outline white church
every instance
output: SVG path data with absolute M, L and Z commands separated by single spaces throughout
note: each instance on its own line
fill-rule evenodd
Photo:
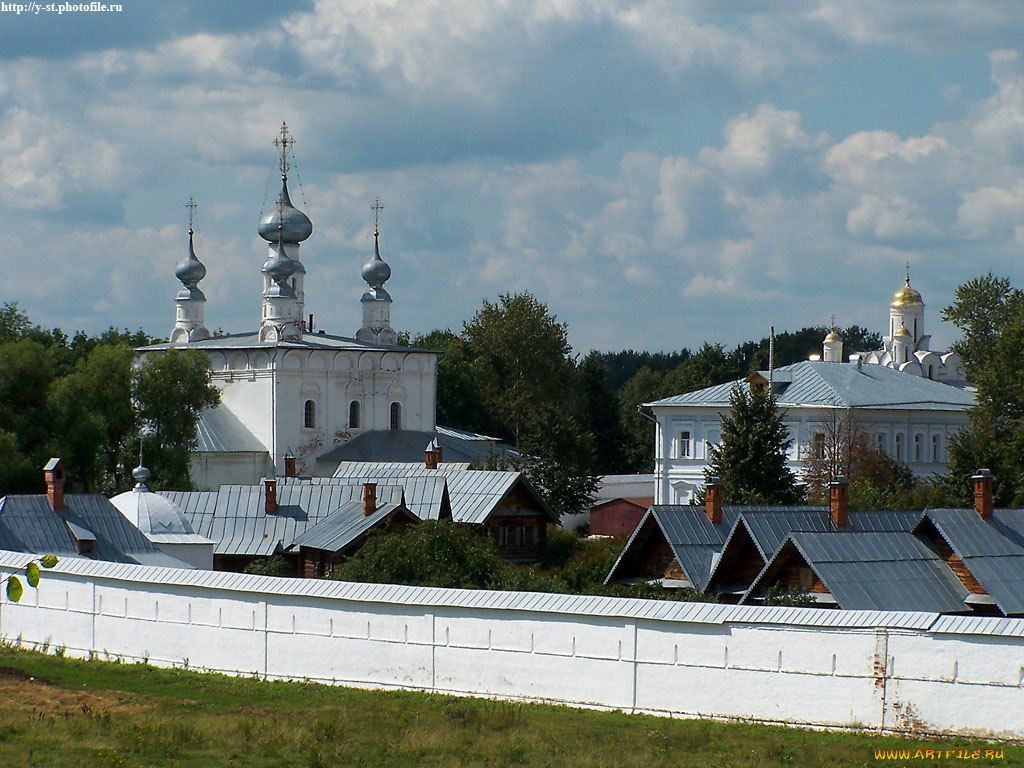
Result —
M 190 226 L 188 256 L 174 271 L 183 286 L 176 296 L 176 321 L 168 342 L 138 349 L 140 357 L 176 348 L 201 350 L 209 356 L 215 384 L 221 392 L 221 404 L 201 414 L 198 451 L 193 454 L 192 479 L 198 489 L 213 489 L 224 483 L 251 484 L 270 474 L 311 474 L 317 457 L 365 433 L 388 430 L 435 433 L 437 351 L 399 346 L 390 323 L 391 298 L 384 286 L 392 270 L 380 257 L 378 227 L 374 232 L 374 255 L 361 269 L 367 288 L 361 299 L 363 323 L 350 338 L 314 330 L 305 319 L 304 287 L 307 271 L 300 258 L 300 245 L 312 235 L 312 221 L 291 203 L 288 188 L 289 152 L 294 142 L 284 125 L 275 143 L 280 151 L 281 190 L 275 209 L 261 219 L 258 231 L 269 246 L 263 272 L 262 313 L 255 331 L 212 337 L 204 322 L 205 295 L 198 286 L 207 270 L 195 253 Z
M 967 410 L 975 404 L 973 392 L 966 387 L 962 362 L 956 352 L 938 353 L 929 351 L 930 338 L 924 331 L 924 303 L 919 292 L 911 287 L 908 273 L 904 287 L 895 293 L 889 309 L 889 330 L 882 349 L 844 359 L 842 338 L 833 330 L 824 338 L 822 354 L 805 361 L 754 374 L 748 378 L 647 403 L 656 420 L 655 451 L 655 504 L 689 504 L 703 485 L 712 447 L 721 440 L 721 416 L 729 411 L 729 394 L 735 386 L 771 386 L 791 439 L 787 465 L 800 479 L 810 456 L 823 453 L 829 426 L 839 419 L 851 419 L 873 445 L 909 467 L 915 476 L 924 477 L 945 472 L 949 437 L 967 423 Z

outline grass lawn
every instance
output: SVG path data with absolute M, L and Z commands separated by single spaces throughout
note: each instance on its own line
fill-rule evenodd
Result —
M 402 692 L 367 691 L 301 683 L 265 683 L 250 679 L 99 661 L 81 661 L 0 647 L 0 767 L 30 766 L 394 766 L 597 766 L 753 768 L 897 765 L 924 766 L 1024 766 L 1024 747 L 947 739 L 906 740 L 858 734 L 833 734 L 786 728 L 653 717 Z M 884 760 L 874 757 L 876 750 L 981 750 L 981 760 L 950 757 Z M 1003 757 L 984 758 L 985 750 L 1002 750 Z

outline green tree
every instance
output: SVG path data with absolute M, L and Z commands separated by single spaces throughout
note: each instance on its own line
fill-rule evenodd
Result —
M 212 407 L 219 402 L 219 392 L 211 382 L 212 376 L 208 357 L 199 350 L 171 350 L 151 357 L 133 373 L 133 388 L 139 420 L 149 433 L 146 442 L 147 462 L 154 471 L 154 488 L 190 489 L 189 465 L 190 453 L 196 448 L 199 414 L 204 408 Z
M 1004 329 L 1011 319 L 1020 315 L 1024 309 L 1024 294 L 1012 287 L 1008 278 L 996 278 L 991 272 L 960 285 L 955 292 L 954 303 L 942 310 L 942 319 L 954 324 L 963 334 L 962 340 L 956 342 L 950 347 L 960 355 L 965 365 L 965 372 L 969 380 L 974 381 L 978 373 L 998 358 L 997 347 Z
M 748 389 L 737 384 L 730 393 L 730 413 L 721 417 L 721 443 L 712 447 L 710 465 L 705 471 L 705 480 L 718 476 L 724 484 L 724 499 L 733 504 L 799 504 L 803 497 L 792 472 L 788 468 L 786 455 L 791 442 L 772 394 L 765 389 L 758 389 L 748 393 Z
M 42 466 L 46 461 L 51 431 L 51 421 L 46 399 L 48 390 L 53 380 L 53 369 L 45 348 L 38 343 L 27 338 L 0 345 L 0 429 L 16 437 L 19 452 L 33 469 Z M 42 474 L 34 471 L 30 475 L 9 477 L 6 492 L 31 492 L 41 488 Z
M 111 491 L 127 482 L 120 460 L 124 447 L 136 432 L 136 420 L 131 404 L 131 393 L 133 350 L 121 343 L 105 344 L 93 346 L 87 357 L 80 358 L 73 372 L 54 382 L 49 392 L 48 401 L 55 429 L 55 447 L 52 454 L 62 456 L 68 468 L 68 477 L 86 492 Z
M 398 532 L 388 532 L 377 529 L 368 534 L 365 544 L 350 558 L 333 569 L 332 578 L 339 580 L 473 589 L 488 588 L 501 579 L 501 572 L 511 566 L 497 554 L 491 541 L 475 532 L 470 526 L 449 521 L 427 520 Z
M 578 513 L 590 507 L 598 486 L 598 480 L 594 473 L 597 452 L 593 435 L 584 429 L 575 415 L 566 409 L 556 406 L 541 404 L 529 415 L 528 427 L 520 447 L 522 457 L 513 463 L 521 469 L 531 482 L 542 494 L 558 516 Z
M 21 340 L 31 328 L 31 323 L 27 315 L 19 309 L 17 303 L 6 302 L 0 305 L 0 343 L 4 343 Z
M 538 404 L 564 402 L 572 381 L 573 367 L 566 323 L 558 322 L 545 305 L 530 293 L 501 294 L 495 304 L 486 299 L 472 320 L 464 324 L 463 336 L 468 346 L 468 352 L 483 387 L 486 403 L 499 419 L 509 437 L 518 445 L 530 413 Z

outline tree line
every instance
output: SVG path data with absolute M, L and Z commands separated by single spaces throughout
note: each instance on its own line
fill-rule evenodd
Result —
M 110 329 L 94 336 L 79 332 L 70 336 L 58 328 L 44 330 L 13 303 L 0 304 L 0 458 L 0 495 L 39 492 L 44 489 L 42 467 L 50 456 L 61 456 L 67 470 L 67 491 L 111 494 L 131 487 L 131 470 L 138 463 L 143 439 L 147 466 L 153 470 L 154 487 L 190 489 L 188 466 L 191 451 L 195 448 L 199 411 L 219 401 L 219 393 L 211 383 L 208 359 L 203 353 L 172 351 L 136 368 L 134 348 L 158 341 L 144 332 Z
M 402 334 L 401 343 L 442 351 L 445 355 L 438 368 L 437 422 L 447 426 L 495 436 L 517 447 L 524 456 L 525 472 L 543 489 L 559 512 L 579 511 L 594 488 L 594 475 L 652 471 L 654 455 L 653 428 L 649 418 L 638 412 L 638 406 L 662 398 L 742 378 L 769 365 L 769 339 L 752 340 L 728 349 L 720 344 L 705 343 L 695 351 L 684 348 L 670 353 L 637 351 L 575 353 L 568 341 L 568 325 L 558 321 L 545 304 L 527 292 L 502 294 L 493 302 L 485 299 L 480 310 L 457 332 L 447 328 L 413 336 Z M 775 336 L 775 366 L 806 360 L 810 354 L 819 353 L 828 328 L 813 326 Z M 839 330 L 849 353 L 881 348 L 881 337 L 859 326 Z

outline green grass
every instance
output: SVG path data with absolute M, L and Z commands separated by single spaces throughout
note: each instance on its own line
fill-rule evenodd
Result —
M 343 766 L 482 766 L 665 767 L 766 768 L 797 766 L 814 768 L 880 765 L 930 766 L 966 762 L 961 760 L 878 761 L 874 756 L 875 749 L 993 749 L 993 745 L 950 739 L 904 740 L 877 736 L 692 720 L 681 720 L 405 692 L 378 692 L 299 683 L 264 683 L 257 680 L 100 661 L 81 661 L 0 647 L 0 766 Z M 1003 759 L 971 760 L 970 765 L 1024 766 L 1024 746 L 997 745 L 1004 753 Z

